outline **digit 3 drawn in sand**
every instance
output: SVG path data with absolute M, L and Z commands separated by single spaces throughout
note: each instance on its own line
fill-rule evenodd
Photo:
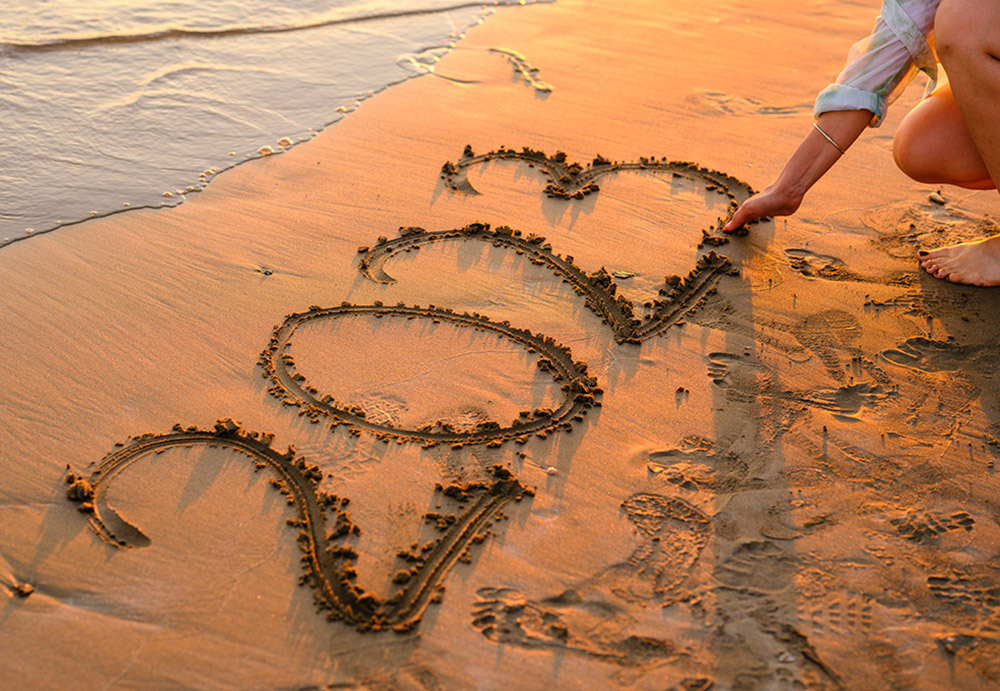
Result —
M 711 522 L 703 512 L 680 499 L 643 492 L 632 496 L 621 505 L 627 516 L 635 524 L 641 542 L 625 561 L 608 567 L 557 596 L 532 601 L 516 590 L 504 587 L 480 588 L 473 614 L 473 626 L 490 640 L 524 647 L 568 650 L 625 664 L 642 664 L 651 660 L 673 657 L 678 651 L 671 642 L 626 633 L 633 622 L 625 606 L 615 603 L 615 599 L 647 606 L 665 606 L 683 599 L 686 595 L 683 587 L 694 564 L 711 537 Z
M 538 169 L 546 176 L 547 184 L 543 192 L 547 197 L 567 200 L 581 199 L 600 190 L 597 181 L 609 175 L 622 172 L 670 173 L 673 177 L 685 178 L 705 185 L 706 191 L 717 192 L 728 199 L 728 216 L 732 215 L 742 202 L 755 194 L 755 190 L 746 183 L 725 173 L 708 169 L 689 162 L 669 161 L 665 158 L 642 157 L 636 162 L 611 161 L 599 155 L 585 168 L 578 163 L 569 163 L 563 151 L 549 157 L 543 152 L 524 147 L 520 151 L 503 147 L 478 156 L 467 144 L 458 163 L 446 162 L 442 168 L 441 177 L 450 191 L 471 194 L 479 194 L 467 179 L 468 170 L 493 160 L 521 162 Z M 721 243 L 727 238 L 715 234 L 721 231 L 724 221 L 720 217 L 713 228 L 703 231 L 703 241 Z M 746 235 L 748 226 L 771 219 L 762 218 L 738 229 L 735 234 Z
M 259 362 L 265 378 L 271 379 L 270 393 L 289 406 L 297 406 L 313 423 L 327 418 L 333 428 L 341 424 L 349 425 L 354 433 L 369 432 L 383 439 L 393 438 L 400 442 L 419 442 L 427 446 L 445 443 L 454 445 L 483 444 L 498 446 L 505 440 L 525 441 L 532 435 L 544 436 L 561 428 L 571 427 L 571 421 L 581 419 L 586 410 L 601 403 L 597 399 L 602 393 L 595 378 L 588 375 L 586 365 L 573 360 L 571 352 L 551 339 L 512 326 L 507 322 L 495 322 L 479 314 L 459 313 L 440 307 L 386 306 L 379 303 L 367 306 L 345 303 L 338 307 L 330 308 L 312 307 L 306 312 L 288 315 L 283 323 L 277 326 Z M 374 317 L 419 318 L 492 332 L 540 355 L 537 365 L 539 369 L 549 372 L 561 386 L 564 399 L 556 410 L 540 409 L 522 412 L 521 417 L 505 426 L 495 421 L 481 422 L 470 432 L 456 431 L 450 423 L 442 422 L 410 430 L 397 428 L 388 420 L 380 422 L 369 421 L 361 407 L 340 403 L 310 386 L 305 376 L 295 370 L 295 362 L 288 350 L 291 337 L 301 324 L 355 315 L 370 315 Z
M 437 522 L 443 535 L 411 552 L 402 552 L 396 556 L 407 566 L 391 579 L 400 588 L 385 602 L 354 584 L 356 552 L 337 540 L 361 532 L 344 509 L 350 501 L 319 490 L 323 472 L 294 453 L 292 446 L 284 454 L 270 447 L 272 436 L 243 431 L 232 420 L 222 419 L 210 430 L 176 427 L 168 434 L 139 436 L 101 460 L 87 478 L 68 473 L 68 498 L 78 503 L 79 511 L 90 514 L 90 526 L 101 539 L 119 548 L 146 547 L 151 541 L 141 530 L 124 519 L 107 504 L 106 493 L 113 480 L 128 467 L 166 449 L 197 444 L 226 447 L 248 456 L 258 469 L 267 469 L 273 474 L 272 485 L 283 493 L 298 515 L 286 522 L 299 530 L 298 542 L 303 553 L 300 584 L 312 586 L 317 607 L 329 617 L 368 631 L 389 628 L 405 632 L 417 624 L 430 603 L 440 598 L 442 580 L 458 560 L 468 558 L 468 549 L 487 538 L 489 526 L 506 504 L 534 494 L 501 466 L 492 466 L 492 481 L 437 488 L 443 496 L 458 501 L 460 510 L 451 515 L 429 514 L 424 519 Z M 335 512 L 332 522 L 327 520 L 327 509 Z
M 513 250 L 528 257 L 531 262 L 548 268 L 585 298 L 585 305 L 611 327 L 617 341 L 637 344 L 665 332 L 702 304 L 705 298 L 715 292 L 719 279 L 728 274 L 739 274 L 729 259 L 712 251 L 700 257 L 695 267 L 686 277 L 668 276 L 656 299 L 649 303 L 653 312 L 640 318 L 636 316 L 637 310 L 633 302 L 617 294 L 617 285 L 604 267 L 590 275 L 574 264 L 572 256 L 562 256 L 553 252 L 550 244 L 543 237 L 500 226 L 491 231 L 489 224 L 474 223 L 460 229 L 430 232 L 417 227 L 403 227 L 398 238 L 390 240 L 380 236 L 374 247 L 360 246 L 359 271 L 367 278 L 378 283 L 394 283 L 395 279 L 385 273 L 383 267 L 387 259 L 402 252 L 418 249 L 422 246 L 452 240 L 474 240 Z

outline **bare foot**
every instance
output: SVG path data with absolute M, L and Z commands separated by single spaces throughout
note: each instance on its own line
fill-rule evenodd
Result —
M 1000 235 L 995 235 L 980 241 L 960 244 L 919 253 L 921 266 L 934 277 L 956 283 L 980 286 L 1000 286 Z

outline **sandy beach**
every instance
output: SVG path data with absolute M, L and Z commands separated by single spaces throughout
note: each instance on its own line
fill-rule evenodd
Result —
M 583 689 L 988 689 L 1000 686 L 1000 400 L 1000 318 L 995 291 L 941 283 L 919 271 L 915 251 L 997 232 L 998 194 L 926 186 L 909 181 L 891 162 L 892 131 L 923 90 L 913 84 L 879 130 L 869 130 L 790 218 L 753 225 L 744 237 L 717 230 L 734 205 L 769 183 L 811 124 L 813 98 L 838 73 L 851 44 L 869 32 L 878 8 L 870 3 L 715 0 L 689 5 L 642 0 L 560 0 L 498 12 L 473 30 L 426 75 L 385 90 L 308 142 L 225 171 L 178 207 L 117 213 L 0 249 L 0 471 L 0 677 L 13 688 Z

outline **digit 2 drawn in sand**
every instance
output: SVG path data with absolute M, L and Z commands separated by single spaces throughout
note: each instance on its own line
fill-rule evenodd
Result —
M 422 246 L 450 240 L 475 240 L 510 249 L 527 256 L 533 263 L 547 267 L 585 297 L 585 305 L 611 327 L 617 341 L 637 344 L 664 332 L 698 307 L 705 297 L 715 291 L 717 283 L 724 275 L 738 273 L 728 258 L 711 251 L 699 259 L 695 267 L 686 277 L 667 276 L 657 299 L 652 302 L 652 313 L 641 318 L 637 317 L 634 303 L 618 293 L 612 276 L 603 267 L 592 274 L 586 273 L 573 262 L 573 257 L 556 254 L 545 238 L 534 234 L 523 235 L 521 231 L 502 225 L 491 231 L 489 224 L 475 223 L 460 229 L 430 232 L 418 227 L 403 227 L 398 238 L 390 240 L 380 236 L 374 247 L 360 246 L 359 271 L 367 278 L 378 283 L 395 283 L 394 279 L 382 270 L 386 260 L 399 253 L 418 249 Z
M 169 448 L 197 444 L 228 447 L 248 456 L 259 470 L 266 468 L 273 474 L 272 485 L 286 495 L 289 506 L 294 506 L 299 517 L 287 521 L 290 526 L 300 528 L 298 539 L 303 555 L 301 559 L 304 571 L 299 583 L 312 585 L 317 606 L 332 619 L 339 619 L 364 631 L 391 628 L 402 633 L 416 625 L 429 604 L 440 597 L 442 580 L 457 560 L 465 558 L 472 544 L 484 541 L 490 524 L 507 503 L 534 494 L 501 466 L 492 466 L 492 482 L 438 487 L 443 496 L 472 505 L 442 521 L 438 513 L 424 516 L 444 526 L 443 534 L 414 553 L 406 552 L 396 555 L 411 567 L 397 572 L 392 581 L 400 588 L 385 602 L 353 584 L 356 573 L 352 565 L 359 557 L 351 547 L 336 542 L 341 538 L 361 532 L 344 509 L 350 501 L 319 490 L 323 472 L 297 455 L 292 446 L 283 454 L 271 448 L 272 436 L 243 431 L 232 420 L 222 419 L 210 430 L 176 426 L 172 432 L 161 435 L 148 434 L 135 438 L 100 461 L 87 478 L 68 473 L 68 498 L 78 503 L 79 511 L 91 514 L 90 526 L 103 541 L 121 548 L 147 547 L 151 541 L 139 529 L 120 516 L 106 503 L 106 491 L 117 475 L 133 464 Z M 328 525 L 326 509 L 335 510 L 332 525 Z

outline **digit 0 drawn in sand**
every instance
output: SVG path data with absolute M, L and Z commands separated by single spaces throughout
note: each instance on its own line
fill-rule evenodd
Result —
M 625 561 L 608 567 L 557 596 L 531 601 L 516 589 L 502 587 L 480 588 L 473 614 L 473 626 L 492 641 L 524 647 L 568 650 L 624 664 L 643 664 L 652 659 L 670 658 L 677 654 L 676 646 L 669 641 L 627 634 L 627 629 L 633 622 L 625 606 L 615 603 L 613 597 L 629 603 L 664 607 L 688 596 L 683 587 L 690 576 L 691 569 L 711 537 L 711 520 L 700 510 L 680 499 L 641 492 L 622 503 L 622 508 L 636 527 L 641 542 Z
M 297 455 L 292 447 L 282 454 L 271 447 L 272 435 L 243 431 L 231 419 L 221 419 L 211 431 L 175 425 L 173 432 L 161 435 L 147 434 L 133 439 L 101 460 L 87 477 L 67 474 L 67 497 L 78 504 L 79 510 L 90 515 L 90 527 L 103 541 L 120 548 L 138 548 L 150 545 L 150 538 L 108 506 L 105 494 L 117 475 L 142 459 L 170 448 L 197 444 L 230 448 L 249 457 L 258 470 L 267 468 L 273 475 L 270 483 L 286 496 L 298 517 L 287 521 L 289 526 L 298 527 L 303 569 L 299 584 L 312 586 L 317 607 L 332 620 L 340 620 L 363 631 L 392 628 L 400 633 L 412 629 L 420 620 L 428 605 L 440 599 L 443 579 L 458 560 L 467 560 L 470 547 L 487 539 L 490 524 L 506 504 L 534 494 L 503 467 L 492 466 L 492 481 L 435 487 L 444 496 L 458 501 L 461 510 L 451 515 L 427 514 L 423 519 L 436 523 L 443 534 L 437 539 L 396 556 L 407 566 L 394 575 L 392 582 L 400 587 L 385 602 L 354 584 L 357 553 L 349 546 L 336 543 L 340 538 L 361 532 L 345 510 L 349 500 L 319 490 L 323 472 Z M 332 521 L 327 520 L 327 509 L 334 512 Z
M 617 284 L 604 267 L 590 275 L 573 263 L 573 256 L 563 256 L 553 252 L 551 245 L 543 237 L 500 226 L 492 230 L 488 224 L 475 223 L 459 229 L 432 232 L 416 227 L 401 227 L 399 237 L 390 240 L 379 236 L 374 247 L 360 246 L 359 271 L 368 279 L 382 284 L 396 281 L 382 269 L 386 260 L 397 254 L 417 249 L 424 245 L 453 240 L 474 240 L 513 250 L 528 257 L 532 263 L 545 266 L 574 288 L 577 294 L 584 296 L 586 306 L 611 328 L 618 342 L 637 344 L 663 333 L 699 307 L 706 297 L 715 293 L 720 279 L 724 276 L 738 273 L 728 258 L 711 251 L 699 258 L 695 267 L 686 277 L 668 276 L 656 299 L 649 303 L 653 312 L 640 318 L 636 316 L 637 309 L 632 301 L 617 293 Z
M 290 314 L 275 328 L 268 345 L 259 358 L 263 376 L 272 382 L 269 392 L 288 406 L 298 406 L 301 413 L 315 423 L 326 418 L 333 429 L 342 424 L 348 425 L 353 433 L 369 432 L 384 440 L 395 439 L 399 442 L 420 442 L 426 447 L 445 443 L 455 445 L 485 444 L 496 447 L 508 439 L 524 443 L 532 434 L 542 437 L 561 428 L 568 428 L 591 407 L 600 405 L 598 398 L 602 393 L 595 378 L 588 375 L 586 364 L 574 361 L 570 350 L 552 340 L 512 326 L 507 322 L 495 322 L 481 315 L 457 312 L 441 307 L 388 306 L 377 303 L 365 306 L 346 303 L 334 308 L 311 307 L 307 312 Z M 441 421 L 415 429 L 396 428 L 390 419 L 369 420 L 360 406 L 339 403 L 331 396 L 322 394 L 309 384 L 305 375 L 296 371 L 294 359 L 288 351 L 291 338 L 299 326 L 305 323 L 357 315 L 369 315 L 375 318 L 418 318 L 491 332 L 541 355 L 536 365 L 539 369 L 550 373 L 561 386 L 563 401 L 556 410 L 540 409 L 522 412 L 520 418 L 504 426 L 497 421 L 482 421 L 471 431 L 457 431 L 451 423 Z
M 585 168 L 578 163 L 569 163 L 564 152 L 549 156 L 543 152 L 524 147 L 520 151 L 503 147 L 478 156 L 468 144 L 457 163 L 447 162 L 442 167 L 441 177 L 450 191 L 471 194 L 480 194 L 469 182 L 467 175 L 469 169 L 493 160 L 522 162 L 543 172 L 548 183 L 542 192 L 548 197 L 567 200 L 583 198 L 600 190 L 597 181 L 614 173 L 627 172 L 669 173 L 675 178 L 685 178 L 704 185 L 707 191 L 719 193 L 728 199 L 728 216 L 732 215 L 742 202 L 755 194 L 755 190 L 746 183 L 728 174 L 702 167 L 690 162 L 669 161 L 665 158 L 642 157 L 636 162 L 611 161 L 599 155 Z M 719 234 L 726 220 L 720 218 L 712 228 L 703 230 L 703 242 L 710 244 L 723 244 L 728 238 Z M 746 235 L 749 226 L 771 220 L 767 217 L 751 222 L 731 233 L 737 235 Z

